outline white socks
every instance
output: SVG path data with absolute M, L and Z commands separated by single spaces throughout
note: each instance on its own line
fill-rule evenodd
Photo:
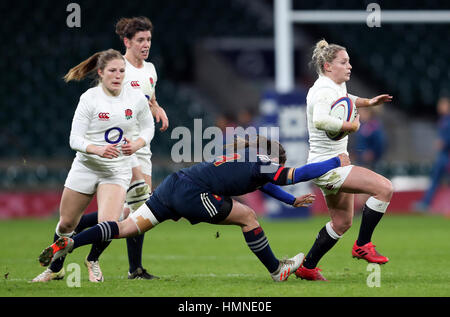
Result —
M 340 239 L 342 236 L 343 235 L 338 235 L 333 229 L 331 225 L 331 221 L 329 222 L 325 225 L 325 227 L 327 232 L 330 237 L 336 240 Z
M 367 207 L 368 207 L 373 210 L 381 213 L 385 213 L 390 202 L 384 202 L 377 199 L 373 197 L 370 197 L 366 202 Z

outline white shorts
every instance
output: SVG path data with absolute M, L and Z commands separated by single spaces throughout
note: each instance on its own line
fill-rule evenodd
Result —
M 117 184 L 122 186 L 126 191 L 128 188 L 131 180 L 132 174 L 130 167 L 128 166 L 122 170 L 111 172 L 102 172 L 93 170 L 87 167 L 77 159 L 74 160 L 65 182 L 64 186 L 75 191 L 86 194 L 93 194 L 97 191 L 97 186 L 101 184 Z
M 133 155 L 132 164 L 132 168 L 134 168 L 140 166 L 141 168 L 142 173 L 143 173 L 150 176 L 152 175 L 152 165 L 151 158 L 152 154 L 144 154 L 136 153 Z
M 339 167 L 331 170 L 325 174 L 319 177 L 312 180 L 314 184 L 318 186 L 321 190 L 324 196 L 330 195 L 334 195 L 337 193 L 352 169 L 353 165 L 347 165 L 349 166 Z

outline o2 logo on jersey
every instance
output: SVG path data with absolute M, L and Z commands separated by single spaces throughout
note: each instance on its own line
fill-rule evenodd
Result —
M 110 118 L 110 114 L 106 112 L 100 112 L 98 115 L 99 120 L 102 121 L 108 121 Z
M 108 129 L 105 133 L 105 141 L 109 143 L 110 144 L 118 144 L 122 139 L 123 134 L 123 130 L 121 128 L 117 127 L 115 127 Z M 110 137 L 111 132 L 114 132 L 112 131 L 116 131 L 113 136 L 117 138 L 115 140 L 111 140 Z M 117 134 L 118 131 L 118 136 Z

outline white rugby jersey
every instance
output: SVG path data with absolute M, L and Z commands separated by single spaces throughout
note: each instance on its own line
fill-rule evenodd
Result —
M 358 97 L 347 93 L 345 82 L 339 85 L 327 76 L 320 75 L 308 92 L 307 97 L 307 122 L 309 134 L 309 148 L 308 163 L 324 161 L 336 156 L 341 153 L 347 153 L 348 136 L 336 141 L 329 139 L 326 134 L 326 131 L 335 132 L 339 131 L 342 127 L 343 121 L 329 115 L 330 110 L 333 103 L 340 98 L 345 97 L 349 97 L 354 104 Z
M 129 86 L 135 89 L 141 90 L 148 99 L 152 98 L 154 94 L 157 80 L 157 75 L 156 70 L 153 63 L 143 61 L 143 68 L 135 68 L 124 56 L 126 63 L 126 68 L 124 82 L 124 86 Z M 140 154 L 151 154 L 150 147 L 150 142 L 148 145 L 140 149 L 137 153 Z M 138 125 L 134 132 L 134 136 L 137 137 L 140 133 L 139 127 Z
M 120 150 L 126 136 L 130 140 L 137 139 L 133 135 L 134 127 L 139 124 L 141 133 L 137 136 L 142 138 L 148 146 L 153 136 L 154 130 L 154 124 L 152 116 L 149 109 L 147 100 L 140 90 L 135 90 L 127 86 L 123 86 L 119 96 L 108 96 L 103 90 L 102 85 L 99 86 L 89 89 L 81 96 L 73 118 L 70 136 L 70 144 L 71 148 L 77 151 L 76 157 L 86 166 L 95 170 L 106 171 L 124 168 L 124 163 L 128 165 L 130 156 L 124 156 L 121 152 L 119 157 L 111 159 L 103 158 L 93 154 L 87 154 L 86 149 L 89 144 L 100 146 L 111 144 L 118 144 L 117 148 Z

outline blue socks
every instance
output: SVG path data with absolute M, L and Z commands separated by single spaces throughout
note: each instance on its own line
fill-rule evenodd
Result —
M 117 223 L 114 221 L 103 222 L 98 224 L 93 227 L 78 234 L 73 237 L 74 243 L 74 249 L 79 247 L 85 245 L 103 242 L 108 242 L 112 239 L 116 238 L 119 234 L 119 229 Z
M 80 220 L 78 225 L 75 230 L 75 233 L 79 233 L 83 231 L 84 229 L 89 228 L 96 225 L 98 222 L 98 211 L 83 215 Z
M 98 261 L 98 260 L 100 256 L 106 248 L 110 245 L 111 241 L 104 241 L 100 242 L 97 242 L 93 244 L 92 244 L 90 252 L 87 257 L 87 260 L 90 261 Z
M 133 273 L 137 268 L 142 267 L 142 253 L 144 238 L 144 234 L 140 234 L 140 235 L 134 237 L 126 238 L 126 242 L 128 251 L 129 269 L 129 273 Z
M 96 211 L 82 216 L 78 225 L 75 230 L 76 233 L 80 233 L 87 228 L 89 228 L 95 226 L 98 222 L 98 212 Z M 110 242 L 111 241 L 104 241 L 106 242 L 101 241 L 103 242 L 98 242 L 93 244 L 91 248 L 90 252 L 87 257 L 88 262 L 89 261 L 97 261 L 100 256 L 105 249 L 109 246 Z
M 243 232 L 245 240 L 247 244 L 252 251 L 258 258 L 268 270 L 271 273 L 275 272 L 278 268 L 279 264 L 279 260 L 276 258 L 271 249 L 267 238 L 264 233 L 261 227 L 259 227 L 247 232 Z

